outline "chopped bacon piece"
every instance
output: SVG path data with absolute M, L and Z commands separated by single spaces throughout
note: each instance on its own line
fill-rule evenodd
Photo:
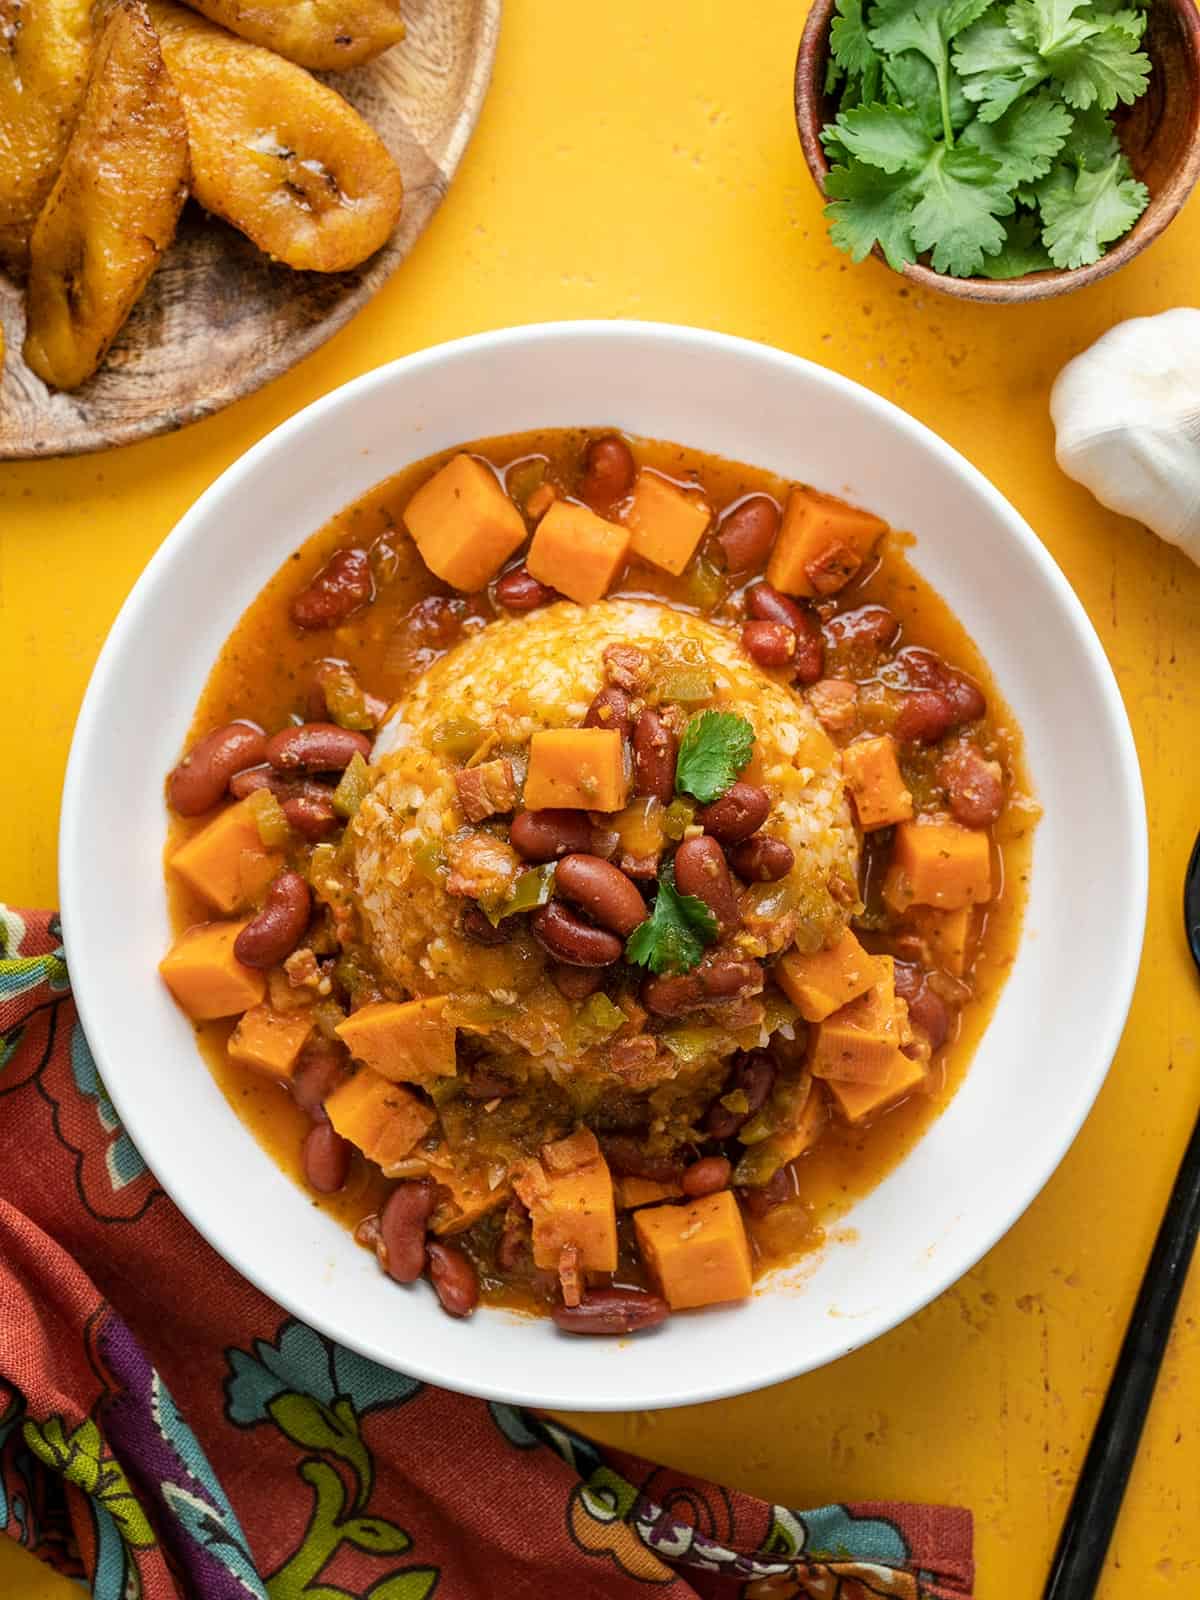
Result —
M 468 822 L 480 822 L 490 816 L 511 811 L 517 803 L 517 785 L 512 762 L 504 756 L 458 772 L 454 777 L 460 804 Z

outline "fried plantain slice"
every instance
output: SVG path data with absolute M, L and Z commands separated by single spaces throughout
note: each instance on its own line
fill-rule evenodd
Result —
M 233 224 L 271 256 L 296 269 L 335 273 L 358 265 L 386 241 L 400 214 L 404 189 L 398 168 L 377 134 L 341 96 L 274 52 L 246 41 L 166 0 L 149 0 L 167 65 L 183 100 L 191 152 L 192 192 L 205 208 Z
M 305 67 L 321 70 L 339 70 L 368 61 L 403 38 L 405 31 L 398 0 L 186 0 L 193 9 L 245 39 L 271 49 Z
M 187 130 L 181 102 L 166 69 L 153 26 L 141 0 L 120 0 L 104 21 L 79 117 L 60 170 L 32 233 L 27 305 L 28 328 L 24 351 L 27 364 L 47 383 L 62 389 L 75 389 L 98 367 L 170 241 L 188 188 Z
M 14 273 L 22 272 L 27 262 L 30 233 L 62 160 L 83 95 L 94 34 L 91 0 L 0 0 L 0 263 Z

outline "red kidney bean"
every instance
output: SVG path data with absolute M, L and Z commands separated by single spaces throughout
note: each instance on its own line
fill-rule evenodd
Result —
M 635 791 L 638 796 L 653 796 L 665 805 L 673 801 L 678 745 L 676 736 L 659 713 L 647 708 L 640 713 L 633 731 L 633 746 Z
M 629 695 L 624 689 L 616 686 L 608 686 L 599 691 L 592 701 L 582 723 L 585 728 L 616 729 L 624 739 L 630 737 L 632 726 Z
M 386 1272 L 397 1282 L 413 1283 L 421 1276 L 425 1266 L 425 1239 L 427 1222 L 436 1205 L 436 1186 L 428 1179 L 402 1181 L 391 1191 L 380 1213 L 380 1261 Z
M 355 754 L 360 754 L 367 761 L 371 755 L 371 742 L 365 734 L 343 728 L 331 723 L 306 723 L 299 726 L 286 728 L 272 736 L 266 747 L 267 758 L 276 769 L 287 772 L 304 771 L 340 771 L 349 765 Z
M 552 962 L 549 972 L 552 981 L 565 998 L 578 1003 L 588 998 L 602 986 L 603 978 L 600 969 L 573 967 Z
M 712 912 L 722 933 L 727 933 L 737 926 L 740 916 L 737 898 L 723 851 L 715 838 L 704 836 L 686 840 L 679 846 L 674 859 L 675 880 L 680 894 L 697 896 Z
M 651 1153 L 646 1149 L 641 1138 L 633 1134 L 606 1134 L 601 1141 L 605 1158 L 612 1171 L 621 1176 L 642 1178 L 662 1183 L 670 1183 L 680 1180 L 684 1168 L 678 1151 Z
M 766 1103 L 773 1087 L 777 1070 L 774 1058 L 766 1050 L 755 1050 L 736 1059 L 726 1093 L 740 1091 L 746 1097 L 747 1109 L 741 1112 L 732 1111 L 722 1104 L 719 1097 L 710 1107 L 704 1124 L 706 1133 L 717 1139 L 729 1139 Z
M 687 974 L 653 976 L 642 982 L 641 999 L 646 1008 L 657 1016 L 676 1017 L 729 1000 L 762 992 L 763 972 L 760 962 L 747 958 L 739 958 L 727 952 L 719 952 L 704 957 L 697 967 Z
M 727 1158 L 719 1156 L 707 1156 L 694 1163 L 685 1170 L 681 1180 L 681 1186 L 685 1195 L 691 1198 L 701 1198 L 728 1188 L 732 1172 L 732 1165 Z
M 779 624 L 790 628 L 797 638 L 793 660 L 795 681 L 807 684 L 817 681 L 824 671 L 824 640 L 819 622 L 810 608 L 801 605 L 764 581 L 755 584 L 746 591 L 745 601 L 748 615 L 755 620 Z
M 513 847 L 525 860 L 535 863 L 547 863 L 576 852 L 589 852 L 592 840 L 592 826 L 586 812 L 568 809 L 548 808 L 540 810 L 519 812 L 513 819 L 510 830 L 510 841 Z
M 761 1220 L 772 1210 L 794 1198 L 798 1192 L 792 1167 L 787 1164 L 779 1169 L 765 1185 L 755 1188 L 745 1188 L 738 1192 L 745 1208 L 754 1219 Z
M 916 690 L 904 693 L 894 727 L 895 736 L 903 742 L 932 744 L 941 739 L 955 724 L 955 713 L 950 701 L 942 694 L 933 690 Z
M 253 767 L 265 759 L 266 736 L 262 729 L 250 722 L 235 721 L 210 732 L 197 741 L 170 774 L 167 781 L 167 797 L 170 805 L 181 816 L 199 815 L 215 806 L 223 796 L 232 778 L 244 768 Z
M 460 637 L 467 614 L 467 606 L 463 599 L 457 596 L 432 595 L 421 598 L 404 616 L 402 627 L 417 648 L 436 651 L 447 649 Z
M 480 1289 L 476 1268 L 461 1248 L 443 1241 L 431 1240 L 425 1245 L 430 1279 L 443 1309 L 452 1316 L 462 1318 L 469 1316 L 478 1304 Z
M 981 718 L 986 713 L 986 700 L 978 685 L 966 674 L 959 669 L 951 666 L 933 652 L 918 646 L 907 646 L 895 655 L 892 667 L 904 685 L 912 689 L 933 690 L 942 696 L 952 708 L 955 726 Z
M 798 635 L 793 674 L 793 680 L 803 685 L 815 683 L 822 677 L 824 670 L 824 643 L 818 622 L 811 614 L 805 613 L 806 631 Z
M 559 901 L 552 901 L 530 915 L 529 925 L 536 938 L 556 959 L 569 965 L 587 968 L 596 968 L 611 965 L 621 958 L 624 948 L 622 940 L 611 933 L 585 922 Z
M 374 598 L 374 586 L 368 554 L 360 548 L 338 551 L 318 573 L 308 586 L 293 598 L 289 607 L 291 619 L 296 626 L 305 630 L 318 630 L 336 626 Z
M 744 624 L 741 634 L 741 645 L 746 654 L 758 665 L 766 669 L 775 670 L 790 666 L 796 656 L 797 638 L 795 632 L 787 625 L 773 621 L 755 620 Z
M 784 840 L 758 833 L 755 836 L 735 846 L 729 853 L 729 860 L 736 874 L 745 882 L 773 882 L 785 877 L 794 865 L 794 853 Z
M 776 539 L 781 518 L 780 507 L 766 495 L 756 494 L 748 497 L 725 513 L 721 521 L 715 537 L 724 557 L 726 568 L 732 573 L 752 570 L 764 564 Z
M 503 922 L 498 926 L 494 926 L 476 903 L 466 905 L 462 914 L 460 926 L 464 936 L 473 942 L 487 947 L 497 947 L 510 942 L 510 934 Z
M 896 961 L 895 966 L 895 992 L 907 1003 L 911 1023 L 928 1037 L 931 1052 L 936 1052 L 947 1040 L 951 1027 L 951 1016 L 947 1004 L 928 983 L 928 974 L 915 964 Z
M 737 781 L 718 799 L 697 811 L 695 821 L 710 835 L 724 845 L 738 844 L 747 839 L 762 826 L 770 812 L 770 798 L 766 791 L 759 786 Z
M 1003 772 L 999 762 L 987 760 L 972 744 L 962 742 L 946 754 L 939 767 L 939 779 L 946 786 L 951 814 L 965 826 L 980 828 L 988 826 L 997 821 L 1003 809 L 1004 799 Z
M 862 645 L 875 648 L 885 648 L 894 642 L 900 630 L 900 624 L 894 613 L 882 605 L 868 604 L 833 616 L 824 623 L 824 634 L 831 648 Z
M 302 1156 L 304 1174 L 308 1185 L 319 1193 L 327 1194 L 336 1192 L 344 1187 L 349 1171 L 352 1147 L 348 1141 L 340 1136 L 328 1122 L 316 1122 L 309 1130 L 304 1140 Z
M 332 790 L 325 784 L 305 778 L 283 778 L 267 765 L 236 774 L 230 783 L 230 792 L 238 798 L 261 789 L 267 789 L 279 800 L 286 819 L 294 830 L 310 841 L 323 839 L 340 824 L 332 805 Z
M 495 583 L 494 597 L 497 604 L 510 611 L 526 613 L 546 605 L 559 598 L 557 591 L 543 584 L 530 573 L 525 565 L 521 564 L 500 576 Z
M 670 1316 L 669 1305 L 660 1297 L 635 1288 L 601 1288 L 585 1292 L 577 1306 L 556 1305 L 551 1312 L 553 1319 L 560 1330 L 572 1334 L 624 1335 L 661 1324 Z
M 790 627 L 797 635 L 806 630 L 805 612 L 797 602 L 784 594 L 765 581 L 759 581 L 748 588 L 745 593 L 746 610 L 750 618 L 778 623 Z
M 289 1085 L 292 1098 L 314 1121 L 323 1122 L 327 1120 L 324 1110 L 324 1101 L 343 1080 L 347 1059 L 344 1049 L 337 1048 L 318 1038 L 305 1046 Z
M 316 801 L 331 799 L 333 790 L 327 784 L 317 780 L 299 776 L 284 777 L 268 764 L 254 767 L 237 773 L 230 781 L 229 790 L 234 797 L 240 799 L 253 792 L 266 789 L 282 802 L 294 798 L 304 798 Z
M 306 930 L 311 912 L 311 892 L 306 881 L 295 871 L 285 871 L 275 878 L 267 890 L 262 909 L 242 929 L 234 942 L 234 956 L 244 965 L 259 969 L 265 969 L 278 965 L 295 950 Z
M 594 855 L 576 852 L 559 860 L 555 873 L 555 889 L 561 897 L 584 911 L 601 926 L 626 939 L 647 917 L 647 908 L 641 894 L 631 879 L 610 863 Z
M 632 490 L 636 469 L 634 458 L 627 444 L 620 438 L 611 435 L 589 441 L 584 457 L 584 470 L 578 486 L 578 493 L 581 500 L 594 510 L 608 509 Z
M 339 826 L 339 820 L 334 811 L 331 797 L 318 799 L 302 796 L 283 800 L 282 809 L 289 826 L 309 841 L 318 841 L 326 837 Z

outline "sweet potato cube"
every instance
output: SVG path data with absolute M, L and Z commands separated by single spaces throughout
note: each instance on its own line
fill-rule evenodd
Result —
M 543 516 L 536 529 L 526 562 L 529 572 L 538 580 L 580 604 L 590 604 L 602 598 L 623 568 L 629 551 L 630 535 L 627 529 L 610 522 L 576 502 L 556 501 Z
M 258 1005 L 265 996 L 266 980 L 264 974 L 239 962 L 233 952 L 234 943 L 246 922 L 209 922 L 189 929 L 180 937 L 160 964 L 160 972 L 179 1005 L 195 1020 L 205 1020 L 238 1014 Z
M 224 810 L 172 854 L 169 865 L 197 892 L 226 915 L 253 903 L 283 866 L 283 853 L 264 846 L 257 827 L 255 796 L 249 796 Z
M 313 1019 L 310 1011 L 296 1011 L 283 1015 L 265 1004 L 256 1006 L 244 1013 L 228 1042 L 227 1051 L 230 1058 L 264 1072 L 284 1082 L 289 1082 L 293 1076 L 298 1058 L 313 1029 Z
M 728 1189 L 684 1205 L 666 1205 L 636 1211 L 633 1224 L 644 1262 L 673 1311 L 743 1298 L 751 1292 L 753 1277 L 750 1249 L 742 1217 L 734 1193 Z
M 420 1084 L 456 1074 L 456 1025 L 445 1015 L 449 996 L 439 996 L 400 1003 L 380 1002 L 369 1004 L 355 1011 L 335 1030 L 354 1057 L 391 1082 Z
M 989 901 L 993 893 L 989 837 L 986 831 L 966 828 L 951 820 L 929 820 L 924 818 L 898 825 L 890 867 L 885 878 L 884 897 L 889 906 L 900 912 L 914 904 L 930 906 L 943 910 L 955 910 Z
M 687 491 L 650 469 L 643 468 L 637 473 L 632 499 L 624 518 L 631 535 L 630 553 L 675 575 L 681 574 L 688 565 L 711 520 L 711 509 L 701 494 Z
M 788 594 L 811 597 L 836 592 L 854 575 L 888 525 L 870 513 L 809 488 L 794 487 L 789 494 L 780 529 L 767 569 L 767 580 L 775 587 Z
M 887 954 L 872 958 L 876 972 L 875 980 L 871 987 L 843 1005 L 831 1019 L 845 1025 L 880 1032 L 896 1031 L 898 1044 L 908 1043 L 908 1039 L 898 1020 L 901 1016 L 900 1005 L 895 993 L 895 959 Z M 906 1021 L 906 1007 L 903 1016 Z
M 422 485 L 405 507 L 404 520 L 428 569 L 456 589 L 469 593 L 485 587 L 526 537 L 525 521 L 489 467 L 477 458 L 461 452 Z
M 863 831 L 871 831 L 910 820 L 914 814 L 913 798 L 903 779 L 897 757 L 895 740 L 886 735 L 856 740 L 842 750 L 843 775 L 853 802 L 858 822 Z
M 614 1179 L 616 1210 L 621 1211 L 633 1210 L 645 1205 L 658 1204 L 682 1197 L 683 1190 L 678 1183 L 666 1183 L 635 1176 L 622 1176 Z
M 962 977 L 968 968 L 971 949 L 975 936 L 975 915 L 973 906 L 965 906 L 953 911 L 941 911 L 930 908 L 921 908 L 916 914 L 916 924 L 920 933 L 928 943 L 931 956 L 939 968 L 952 976 Z
M 548 1167 L 545 1149 L 541 1161 L 528 1163 L 515 1180 L 514 1187 L 531 1214 L 535 1266 L 557 1270 L 562 1247 L 573 1244 L 580 1252 L 580 1265 L 584 1271 L 612 1272 L 617 1265 L 617 1239 L 613 1183 L 607 1164 L 597 1146 L 595 1158 L 564 1171 Z
M 358 1147 L 367 1158 L 380 1166 L 386 1177 L 390 1169 L 406 1159 L 436 1120 L 436 1113 L 409 1090 L 386 1079 L 369 1067 L 364 1066 L 353 1076 L 338 1086 L 324 1101 L 325 1110 L 335 1131 Z
M 432 1231 L 439 1235 L 450 1235 L 464 1231 L 507 1201 L 511 1193 L 511 1183 L 504 1181 L 491 1188 L 484 1175 L 473 1170 L 463 1171 L 456 1167 L 431 1162 L 432 1175 L 440 1188 L 448 1191 L 448 1198 L 440 1202 L 429 1221 Z
M 921 1085 L 927 1077 L 927 1065 L 896 1051 L 886 1078 L 875 1084 L 845 1080 L 829 1080 L 828 1087 L 841 1111 L 849 1122 L 858 1123 L 874 1112 L 893 1103 Z
M 887 1082 L 900 1052 L 895 1037 L 887 1033 L 859 1028 L 851 1024 L 828 1021 L 820 1026 L 810 1046 L 809 1065 L 814 1076 L 832 1082 L 849 1082 L 877 1085 Z
M 877 983 L 882 973 L 880 962 L 865 951 L 848 926 L 834 946 L 811 954 L 792 949 L 782 956 L 774 971 L 777 981 L 807 1022 L 820 1022 Z
M 592 1130 L 581 1125 L 571 1134 L 561 1139 L 548 1143 L 542 1147 L 541 1160 L 544 1170 L 550 1175 L 566 1173 L 591 1164 L 603 1157 L 597 1138 Z
M 808 1066 L 815 1077 L 831 1081 L 864 1083 L 875 1086 L 888 1082 L 895 1069 L 895 1058 L 912 1039 L 906 1005 L 895 996 L 894 958 L 883 956 L 874 958 L 879 972 L 876 984 L 821 1022 L 810 1039 Z
M 615 729 L 581 728 L 538 731 L 531 738 L 529 763 L 524 790 L 524 804 L 527 809 L 562 808 L 614 812 L 623 808 L 626 798 L 627 780 L 620 732 Z

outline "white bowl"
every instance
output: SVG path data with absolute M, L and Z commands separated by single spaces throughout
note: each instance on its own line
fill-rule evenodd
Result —
M 388 365 L 327 396 L 262 440 L 202 496 L 150 562 L 112 629 L 89 685 L 70 752 L 61 829 L 62 910 L 71 972 L 85 1028 L 115 1105 L 150 1167 L 196 1228 L 243 1274 L 296 1315 L 367 1356 L 454 1389 L 536 1405 L 598 1410 L 655 1407 L 709 1400 L 788 1378 L 839 1357 L 903 1321 L 969 1269 L 1022 1214 L 1062 1159 L 1102 1084 L 1128 1011 L 1143 935 L 1148 848 L 1137 760 L 1119 693 L 1093 628 L 1061 573 L 1015 510 L 960 455 L 896 408 L 836 374 L 768 347 L 681 327 L 617 321 L 522 327 L 454 342 Z M 170 936 L 160 864 L 166 823 L 161 792 L 214 659 L 242 612 L 291 551 L 331 515 L 403 465 L 467 439 L 554 425 L 610 425 L 722 454 L 845 494 L 919 535 L 914 560 L 966 624 L 1019 718 L 1044 819 L 1037 831 L 1032 885 L 1021 952 L 962 1089 L 910 1156 L 844 1219 L 854 1241 L 830 1244 L 814 1264 L 773 1274 L 748 1304 L 677 1317 L 656 1333 L 621 1341 L 560 1336 L 551 1325 L 485 1309 L 465 1324 L 446 1318 L 427 1289 L 400 1290 L 271 1163 L 224 1100 L 155 969 Z

